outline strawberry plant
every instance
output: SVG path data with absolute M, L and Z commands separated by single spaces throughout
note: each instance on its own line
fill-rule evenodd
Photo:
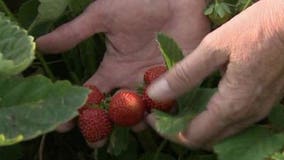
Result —
M 234 16 L 247 8 L 251 5 L 253 4 L 253 0 L 213 0 L 215 1 L 211 1 L 211 2 L 204 12 L 204 13 L 211 21 L 214 28 L 221 26 L 223 24 L 229 20 Z
M 284 136 L 284 107 L 281 103 L 276 104 L 268 117 L 244 131 L 232 137 L 228 138 L 213 146 L 213 151 L 192 150 L 169 141 L 156 134 L 167 135 L 174 134 L 186 129 L 187 124 L 199 113 L 205 109 L 209 100 L 216 90 L 220 75 L 216 73 L 205 80 L 202 84 L 175 100 L 164 103 L 155 102 L 146 95 L 147 86 L 172 67 L 179 61 L 184 58 L 181 50 L 174 40 L 162 33 L 157 34 L 156 39 L 165 62 L 165 66 L 156 66 L 145 71 L 143 90 L 131 91 L 124 89 L 112 92 L 106 95 L 99 90 L 97 86 L 83 85 L 86 80 L 97 70 L 105 51 L 105 38 L 103 34 L 97 34 L 82 42 L 74 48 L 61 55 L 44 55 L 36 49 L 35 39 L 80 14 L 92 0 L 12 0 L 6 1 L 0 0 L 0 160 L 36 160 L 49 159 L 60 160 L 64 159 L 79 160 L 91 160 L 95 159 L 114 160 L 233 160 L 283 160 Z M 250 0 L 216 0 L 209 4 L 205 13 L 212 21 L 212 27 L 218 27 L 238 13 L 250 6 L 254 2 Z M 78 125 L 67 133 L 60 133 L 54 132 L 61 123 L 76 121 Z M 156 118 L 156 132 L 143 122 L 146 112 L 152 112 Z M 106 140 L 105 145 L 95 149 L 89 148 L 88 143 L 93 143 Z

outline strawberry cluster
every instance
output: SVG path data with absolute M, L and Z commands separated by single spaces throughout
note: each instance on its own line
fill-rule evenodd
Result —
M 120 90 L 111 97 L 107 99 L 99 90 L 96 86 L 85 86 L 92 90 L 88 96 L 87 101 L 85 105 L 79 109 L 79 122 L 78 122 L 80 130 L 84 137 L 88 142 L 94 143 L 104 139 L 108 137 L 111 133 L 113 124 L 125 127 L 130 127 L 135 125 L 139 123 L 143 120 L 145 113 L 151 112 L 151 109 L 156 109 L 167 112 L 171 110 L 174 105 L 175 101 L 165 102 L 156 102 L 151 99 L 147 94 L 147 89 L 148 85 L 152 83 L 156 79 L 168 70 L 165 66 L 157 66 L 147 70 L 144 75 L 144 80 L 145 84 L 143 93 L 140 94 L 134 91 L 128 90 Z

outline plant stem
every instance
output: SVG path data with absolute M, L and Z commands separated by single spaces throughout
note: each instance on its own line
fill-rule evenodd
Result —
M 46 61 L 42 55 L 39 51 L 36 51 L 36 56 L 37 58 L 40 62 L 43 67 L 44 70 L 48 77 L 53 81 L 57 80 L 56 79 L 53 73 L 49 67 Z M 37 23 L 37 16 L 35 19 L 29 27 L 28 27 L 27 31 L 30 35 L 30 33 L 36 25 Z
M 40 145 L 39 148 L 39 160 L 43 160 L 43 154 L 44 150 L 45 142 L 46 135 L 44 134 L 41 139 Z
M 95 149 L 94 152 L 94 158 L 95 160 L 99 160 L 99 159 L 98 156 L 99 158 L 98 153 L 98 149 Z
M 168 141 L 167 140 L 163 140 L 163 141 L 159 146 L 157 150 L 153 159 L 154 160 L 158 160 L 159 155 L 163 148 L 164 148 Z
M 14 15 L 10 10 L 5 3 L 5 2 L 2 1 L 4 0 L 0 0 L 0 6 L 2 11 L 6 13 L 9 18 L 10 16 L 10 19 L 16 22 L 17 22 L 17 20 Z
M 80 80 L 77 75 L 73 70 L 72 72 L 72 65 L 71 65 L 69 60 L 68 59 L 64 53 L 62 56 L 62 58 L 65 64 L 69 74 L 72 79 L 72 80 L 75 84 L 82 85 Z
M 36 56 L 38 60 L 39 60 L 42 65 L 44 70 L 49 78 L 53 81 L 57 80 L 56 79 L 54 75 L 49 67 L 41 53 L 38 51 L 36 51 Z
M 32 23 L 28 28 L 27 30 L 29 34 L 30 33 L 36 25 L 37 21 L 37 16 L 34 21 Z

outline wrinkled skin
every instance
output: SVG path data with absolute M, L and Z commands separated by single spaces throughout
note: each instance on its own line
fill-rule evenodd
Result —
M 148 92 L 149 96 L 156 100 L 163 101 L 174 98 L 197 85 L 207 76 L 215 70 L 226 67 L 223 77 L 219 84 L 217 93 L 212 97 L 207 106 L 207 110 L 198 115 L 188 126 L 187 130 L 176 135 L 163 135 L 174 141 L 190 147 L 203 148 L 209 148 L 216 142 L 224 138 L 237 133 L 268 115 L 274 103 L 279 101 L 284 95 L 284 0 L 278 0 L 273 1 L 267 0 L 262 0 L 235 17 L 227 23 L 216 30 L 207 35 L 196 49 L 182 61 L 179 63 L 162 78 L 150 86 Z M 148 119 L 149 123 L 155 128 L 155 117 L 149 114 Z
M 98 70 L 85 84 L 92 85 L 96 85 L 102 92 L 106 93 L 115 88 L 128 88 L 133 89 L 142 83 L 144 71 L 148 68 L 154 65 L 159 65 L 164 63 L 155 40 L 155 34 L 158 32 L 163 32 L 174 38 L 179 44 L 185 53 L 189 53 L 199 44 L 202 39 L 210 30 L 208 19 L 203 15 L 203 11 L 206 6 L 205 1 L 187 0 L 122 0 L 118 1 L 110 0 L 97 0 L 88 6 L 85 12 L 73 21 L 63 25 L 52 32 L 36 39 L 38 49 L 46 53 L 59 53 L 65 51 L 74 47 L 83 40 L 91 36 L 96 33 L 105 32 L 107 37 L 107 50 L 104 58 Z M 68 123 L 58 128 L 58 131 L 63 132 L 68 131 L 72 126 L 72 122 Z
M 47 53 L 58 53 L 70 49 L 83 40 L 95 33 L 101 32 L 105 32 L 107 37 L 107 50 L 104 58 L 97 72 L 85 84 L 96 84 L 102 92 L 108 92 L 112 89 L 117 87 L 128 88 L 133 88 L 142 83 L 142 77 L 145 70 L 149 67 L 155 65 L 163 64 L 163 60 L 159 51 L 158 46 L 155 40 L 155 33 L 160 32 L 164 32 L 172 37 L 179 42 L 184 52 L 188 53 L 195 48 L 209 31 L 209 23 L 207 19 L 202 13 L 206 5 L 204 1 L 186 0 L 181 0 L 177 1 L 173 0 L 122 0 L 118 1 L 108 0 L 97 0 L 90 5 L 83 14 L 73 21 L 60 27 L 51 33 L 37 39 L 37 44 L 39 49 Z

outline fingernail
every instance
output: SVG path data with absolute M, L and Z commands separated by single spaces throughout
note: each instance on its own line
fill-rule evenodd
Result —
M 161 79 L 157 81 L 152 83 L 149 87 L 147 91 L 148 96 L 152 99 L 156 101 L 161 101 L 170 100 L 172 97 L 172 93 L 168 83 L 166 79 Z

